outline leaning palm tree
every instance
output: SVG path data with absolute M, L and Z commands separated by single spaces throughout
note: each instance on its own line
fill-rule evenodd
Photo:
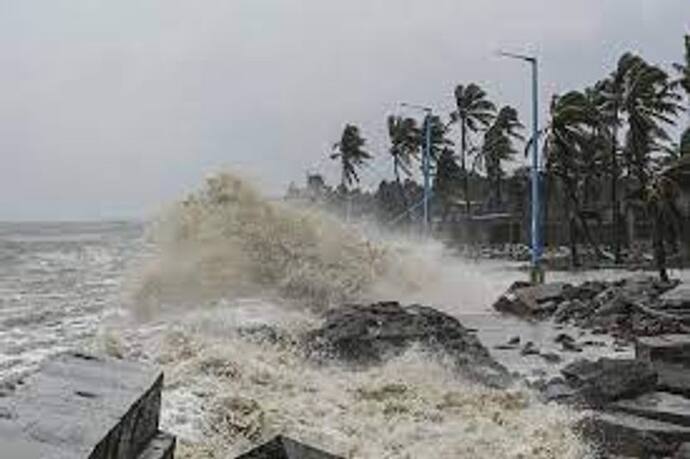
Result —
M 344 129 L 340 141 L 334 144 L 333 148 L 335 152 L 330 155 L 330 158 L 339 160 L 341 164 L 341 187 L 345 192 L 348 186 L 359 181 L 359 177 L 357 169 L 363 166 L 372 156 L 363 148 L 366 142 L 364 138 L 361 136 L 359 128 L 355 125 L 347 124 Z
M 462 177 L 462 173 L 451 148 L 446 148 L 440 154 L 436 163 L 436 172 L 433 185 L 434 193 L 434 200 L 440 204 L 441 212 L 441 221 L 445 221 L 453 204 L 457 201 L 459 187 Z
M 401 184 L 400 175 L 401 171 L 408 176 L 412 174 L 412 164 L 413 160 L 418 158 L 419 151 L 421 144 L 421 131 L 414 118 L 403 118 L 399 116 L 390 115 L 387 120 L 388 132 L 390 143 L 389 152 L 393 159 L 393 170 L 397 183 Z
M 387 120 L 388 132 L 390 143 L 389 152 L 393 159 L 393 169 L 396 181 L 398 192 L 405 211 L 410 207 L 400 175 L 401 171 L 409 177 L 412 173 L 412 161 L 418 158 L 419 151 L 421 144 L 421 132 L 414 118 L 403 118 L 399 116 L 390 115 Z
M 566 206 L 568 210 L 570 240 L 572 261 L 575 266 L 579 265 L 576 234 L 580 233 L 579 228 L 587 241 L 593 249 L 598 258 L 603 258 L 603 253 L 593 239 L 584 211 L 581 197 L 587 173 L 597 170 L 589 165 L 588 149 L 591 141 L 592 109 L 587 97 L 582 92 L 572 91 L 561 96 L 556 96 L 552 102 L 550 110 L 550 121 L 542 132 L 545 137 L 544 148 L 544 155 L 546 159 L 547 172 L 557 178 L 563 186 L 566 197 Z M 531 138 L 530 143 L 535 140 Z
M 479 158 L 484 165 L 491 188 L 490 204 L 502 202 L 502 180 L 505 174 L 502 163 L 513 158 L 517 152 L 514 145 L 514 141 L 524 139 L 520 132 L 525 127 L 519 122 L 517 110 L 509 106 L 505 106 L 500 109 L 494 121 L 484 134 L 484 141 L 478 152 Z
M 675 124 L 676 118 L 682 108 L 680 104 L 681 98 L 671 81 L 668 74 L 660 68 L 640 60 L 637 65 L 630 68 L 627 75 L 626 90 L 623 107 L 627 115 L 629 127 L 625 137 L 625 145 L 623 151 L 623 159 L 630 175 L 635 178 L 640 189 L 644 189 L 648 186 L 655 153 L 668 152 L 670 139 L 665 127 Z
M 469 148 L 469 134 L 487 128 L 495 117 L 496 107 L 487 97 L 487 93 L 476 84 L 472 83 L 466 86 L 462 85 L 458 85 L 455 89 L 454 93 L 456 105 L 456 110 L 451 113 L 451 121 L 459 123 L 461 140 L 460 164 L 463 175 L 463 183 L 467 212 L 470 213 L 469 179 L 467 166 L 468 162 Z
M 613 224 L 614 255 L 616 263 L 621 263 L 621 218 L 619 188 L 619 181 L 621 177 L 621 149 L 619 141 L 619 134 L 624 115 L 624 109 L 632 94 L 628 89 L 631 85 L 629 75 L 634 72 L 636 68 L 644 64 L 643 58 L 631 53 L 625 53 L 620 57 L 614 70 L 607 78 L 597 83 L 594 88 L 598 96 L 597 106 L 603 123 L 609 135 L 609 163 L 607 169 L 610 177 L 611 191 L 611 201 Z
M 445 124 L 439 116 L 436 115 L 425 118 L 422 128 L 422 132 L 420 138 L 420 143 L 422 150 L 424 149 L 426 140 L 425 135 L 426 134 L 427 122 L 430 123 L 430 158 L 433 163 L 437 162 L 442 154 L 448 149 L 454 145 L 453 141 L 447 137 L 449 124 Z
M 643 190 L 643 196 L 652 224 L 652 244 L 655 263 L 662 281 L 669 282 L 666 263 L 666 250 L 668 245 L 678 248 L 678 239 L 683 230 L 684 218 L 678 204 L 682 184 L 690 183 L 690 156 L 683 156 L 654 175 L 646 189 Z

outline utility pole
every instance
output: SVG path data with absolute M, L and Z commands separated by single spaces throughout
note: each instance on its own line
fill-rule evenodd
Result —
M 432 109 L 428 107 L 412 104 L 402 103 L 401 105 L 404 107 L 419 109 L 425 111 L 424 126 L 424 145 L 422 159 L 422 170 L 424 182 L 423 207 L 423 233 L 425 237 L 429 235 L 430 231 L 430 209 L 431 187 L 431 142 L 432 130 Z
M 540 172 L 539 149 L 538 90 L 538 60 L 536 56 L 532 56 L 503 52 L 499 52 L 500 56 L 521 60 L 530 64 L 532 72 L 532 138 L 531 193 L 531 269 L 530 279 L 534 283 L 544 283 L 544 271 L 541 265 L 542 249 L 540 218 L 541 201 L 540 196 Z

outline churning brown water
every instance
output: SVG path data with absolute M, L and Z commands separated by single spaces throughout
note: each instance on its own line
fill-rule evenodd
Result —
M 571 430 L 576 414 L 560 406 L 540 404 L 521 386 L 505 392 L 472 385 L 446 369 L 443 356 L 431 356 L 414 349 L 380 367 L 355 371 L 334 363 L 324 366 L 306 362 L 294 348 L 292 338 L 318 322 L 318 313 L 343 301 L 364 301 L 382 298 L 428 303 L 458 315 L 485 310 L 494 296 L 509 283 L 515 273 L 497 265 L 465 262 L 446 255 L 439 245 L 401 238 L 367 237 L 366 232 L 312 209 L 299 209 L 266 200 L 239 178 L 226 174 L 211 178 L 203 189 L 172 207 L 151 229 L 152 252 L 131 272 L 126 291 L 131 313 L 107 320 L 97 343 L 107 351 L 125 357 L 156 361 L 165 366 L 167 379 L 163 415 L 164 426 L 181 437 L 180 456 L 184 458 L 229 458 L 280 432 L 350 458 L 586 458 L 590 450 Z

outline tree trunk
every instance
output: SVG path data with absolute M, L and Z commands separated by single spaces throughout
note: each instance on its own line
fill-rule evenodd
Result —
M 465 197 L 466 207 L 466 212 L 469 217 L 471 213 L 471 206 L 469 192 L 469 176 L 468 171 L 466 166 L 467 162 L 466 154 L 467 144 L 467 131 L 466 124 L 465 120 L 461 120 L 461 156 L 463 175 L 463 185 Z
M 612 130 L 611 172 L 611 194 L 613 242 L 615 263 L 618 264 L 622 263 L 621 248 L 620 207 L 618 195 L 618 178 L 619 174 L 617 157 L 618 151 L 618 111 L 616 107 L 616 113 Z
M 581 266 L 577 245 L 577 222 L 575 217 L 572 213 L 569 216 L 569 240 L 571 255 L 571 263 L 572 267 L 576 268 Z
M 409 211 L 409 204 L 406 196 L 405 191 L 400 179 L 398 159 L 396 157 L 394 160 L 394 172 L 396 179 L 397 186 L 400 194 L 404 209 L 403 210 L 406 216 L 405 218 L 409 223 L 411 220 L 411 214 Z
M 573 206 L 573 210 L 579 221 L 585 239 L 600 260 L 604 258 L 604 256 L 600 248 L 594 239 L 588 225 L 587 220 L 583 214 L 581 207 L 574 188 L 567 180 L 564 180 L 564 184 L 570 199 Z
M 618 149 L 616 145 L 617 143 L 615 140 L 611 160 L 611 205 L 613 233 L 613 254 L 616 264 L 620 264 L 623 260 L 621 254 L 621 223 L 620 204 L 618 201 L 618 160 L 616 157 Z
M 666 266 L 666 255 L 664 243 L 663 225 L 657 212 L 651 211 L 652 223 L 652 239 L 655 263 L 661 279 L 664 282 L 669 282 L 669 278 Z
M 576 219 L 572 211 L 572 206 L 570 200 L 567 198 L 565 203 L 566 209 L 566 214 L 568 218 L 568 230 L 569 242 L 571 257 L 571 263 L 572 267 L 579 267 L 580 263 L 578 251 L 577 246 L 577 234 Z

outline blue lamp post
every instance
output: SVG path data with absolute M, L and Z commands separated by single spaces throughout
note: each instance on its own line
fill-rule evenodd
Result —
M 533 120 L 532 131 L 531 199 L 531 279 L 533 283 L 544 283 L 544 273 L 541 265 L 541 261 L 543 249 L 541 237 L 540 216 L 541 203 L 539 182 L 540 182 L 539 160 L 538 123 L 538 59 L 534 56 L 523 55 L 504 52 L 499 52 L 500 56 L 521 60 L 530 64 L 532 71 L 532 116 Z

